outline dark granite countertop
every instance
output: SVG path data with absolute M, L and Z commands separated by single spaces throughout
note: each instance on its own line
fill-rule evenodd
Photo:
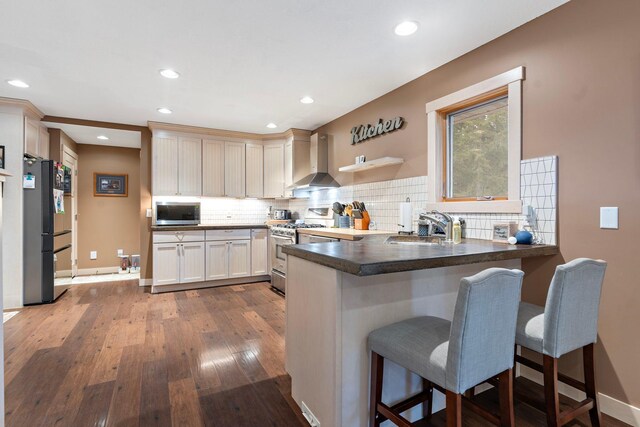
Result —
M 423 246 L 388 244 L 377 242 L 346 242 L 320 243 L 283 246 L 284 253 L 344 272 L 360 276 L 366 276 L 398 272 L 504 260 L 559 254 L 559 247 L 550 245 L 510 245 L 483 240 L 466 239 L 459 245 L 443 245 Z
M 262 224 L 235 224 L 213 225 L 205 225 L 171 226 L 167 226 L 151 225 L 151 231 L 194 231 L 209 230 L 232 229 L 264 229 L 269 227 L 264 223 Z

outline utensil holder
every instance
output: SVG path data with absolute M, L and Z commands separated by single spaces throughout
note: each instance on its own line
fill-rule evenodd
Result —
M 363 218 L 354 220 L 354 228 L 357 230 L 369 230 L 370 221 L 370 217 L 367 211 L 363 211 L 362 214 Z
M 339 219 L 339 228 L 349 228 L 350 226 L 350 217 L 348 216 L 340 216 Z

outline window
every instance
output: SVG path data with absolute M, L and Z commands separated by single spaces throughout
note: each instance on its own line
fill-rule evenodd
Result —
M 428 199 L 427 208 L 455 213 L 472 212 L 499 213 L 521 213 L 520 188 L 521 133 L 521 82 L 524 78 L 524 67 L 519 67 L 426 104 L 428 128 Z
M 453 201 L 472 200 L 491 200 L 508 199 L 508 96 L 501 97 L 467 107 L 446 114 L 445 166 L 445 199 Z

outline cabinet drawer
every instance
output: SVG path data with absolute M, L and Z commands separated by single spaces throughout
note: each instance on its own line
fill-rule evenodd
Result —
M 222 229 L 220 230 L 206 230 L 206 241 L 225 240 L 251 239 L 250 238 L 251 229 Z
M 194 231 L 171 231 L 153 232 L 153 243 L 172 243 L 200 241 L 205 241 L 205 232 L 193 230 Z

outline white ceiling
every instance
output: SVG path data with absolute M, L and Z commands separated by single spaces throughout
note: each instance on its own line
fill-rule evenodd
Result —
M 48 128 L 58 128 L 65 132 L 71 139 L 80 144 L 86 144 L 112 146 L 131 148 L 141 148 L 141 136 L 140 132 L 95 127 L 47 122 L 44 122 Z M 101 140 L 96 138 L 101 135 L 109 137 L 109 140 Z
M 306 1 L 294 0 L 193 0 L 188 2 L 159 0 L 117 0 L 105 1 L 59 0 L 55 1 L 13 0 L 0 13 L 0 96 L 28 99 L 49 115 L 143 125 L 149 120 L 262 133 L 283 131 L 291 127 L 313 129 L 483 44 L 566 2 L 568 0 L 407 0 L 403 1 L 339 0 Z M 394 25 L 407 19 L 420 22 L 419 32 L 404 39 L 393 34 Z M 157 71 L 163 68 L 173 68 L 183 75 L 175 81 L 162 78 Z M 32 87 L 20 90 L 5 84 L 6 79 L 22 79 Z M 317 102 L 303 106 L 298 100 L 308 94 Z M 171 115 L 161 115 L 155 109 L 167 106 L 175 112 Z M 274 131 L 265 127 L 269 121 L 279 125 Z

